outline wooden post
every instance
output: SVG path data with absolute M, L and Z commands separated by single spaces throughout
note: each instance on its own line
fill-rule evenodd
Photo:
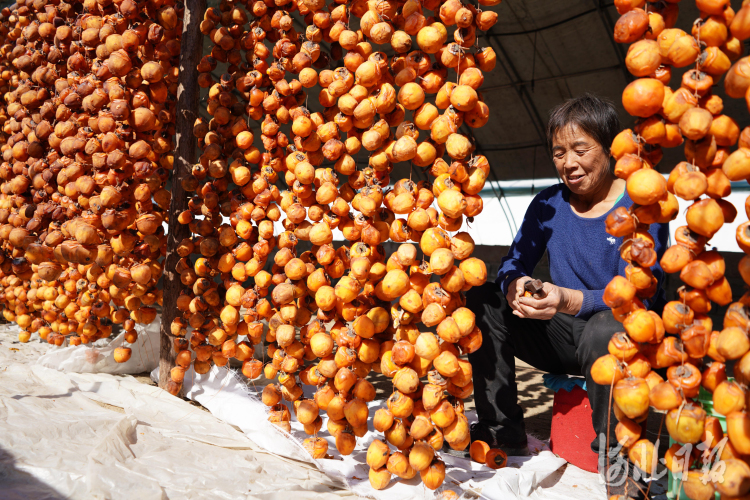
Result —
M 178 312 L 176 304 L 182 286 L 179 275 L 175 270 L 176 265 L 180 258 L 175 249 L 183 239 L 191 235 L 188 227 L 177 222 L 177 215 L 188 208 L 188 196 L 182 186 L 182 181 L 189 175 L 196 158 L 197 140 L 193 133 L 193 126 L 198 114 L 200 95 L 197 66 L 202 56 L 203 36 L 199 29 L 201 20 L 206 8 L 206 0 L 186 0 L 184 12 L 176 111 L 176 151 L 171 183 L 172 187 L 172 195 L 169 213 L 167 251 L 164 268 L 163 281 L 163 308 L 160 339 L 159 386 L 165 389 L 170 380 L 170 371 L 174 365 L 175 355 L 170 327 Z

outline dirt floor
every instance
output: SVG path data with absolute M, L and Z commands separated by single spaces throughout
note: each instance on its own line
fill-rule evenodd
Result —
M 544 373 L 516 358 L 516 376 L 520 403 L 524 411 L 525 422 L 527 432 L 542 440 L 549 440 L 552 418 L 552 411 L 554 392 L 544 386 L 542 377 Z M 654 413 L 648 418 L 647 437 L 654 442 L 660 437 L 660 444 L 664 445 L 670 439 L 665 427 L 660 428 L 663 414 Z M 471 402 L 469 407 L 473 408 L 473 397 Z M 663 447 L 662 453 L 667 449 L 668 445 Z
M 520 360 L 516 359 L 516 378 L 520 403 L 524 411 L 525 424 L 527 432 L 542 440 L 549 440 L 552 418 L 552 409 L 554 392 L 544 386 L 542 377 L 543 373 Z

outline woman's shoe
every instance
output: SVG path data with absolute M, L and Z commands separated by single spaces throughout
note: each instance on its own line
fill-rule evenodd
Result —
M 478 422 L 470 425 L 470 430 L 471 442 L 480 441 L 487 443 L 490 448 L 500 449 L 505 452 L 507 456 L 529 456 L 530 454 L 527 442 L 525 439 L 521 442 L 515 443 L 502 443 L 497 440 L 493 432 L 487 427 Z M 469 446 L 464 450 L 455 450 L 446 442 L 443 446 L 442 451 L 452 456 L 463 458 L 470 458 Z

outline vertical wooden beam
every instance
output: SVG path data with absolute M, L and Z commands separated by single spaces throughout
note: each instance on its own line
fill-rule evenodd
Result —
M 176 113 L 176 151 L 171 183 L 172 187 L 172 195 L 169 214 L 167 250 L 163 278 L 163 309 L 160 340 L 159 387 L 165 388 L 170 380 L 170 370 L 174 365 L 175 355 L 170 327 L 178 312 L 176 304 L 182 287 L 179 275 L 175 270 L 176 264 L 180 258 L 175 249 L 182 239 L 191 236 L 188 227 L 177 222 L 177 215 L 188 208 L 188 196 L 182 186 L 182 181 L 190 174 L 192 166 L 196 161 L 197 140 L 192 131 L 194 123 L 198 115 L 200 95 L 197 66 L 202 56 L 203 36 L 199 28 L 206 6 L 206 0 L 185 0 L 177 98 Z

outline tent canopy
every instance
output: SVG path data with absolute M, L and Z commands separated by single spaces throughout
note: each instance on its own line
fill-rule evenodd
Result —
M 498 56 L 495 70 L 484 75 L 484 83 L 479 90 L 490 109 L 490 120 L 483 128 L 472 129 L 463 124 L 461 132 L 476 139 L 478 153 L 486 155 L 493 169 L 488 180 L 503 181 L 558 178 L 546 148 L 545 131 L 549 110 L 566 99 L 589 92 L 608 99 L 617 107 L 623 128 L 632 127 L 636 119 L 626 113 L 621 102 L 622 91 L 633 78 L 627 71 L 624 62 L 628 46 L 614 42 L 613 29 L 619 15 L 611 0 L 506 0 L 497 6 L 484 8 L 498 13 L 498 23 L 486 32 L 477 31 L 477 47 L 492 47 Z M 745 100 L 726 98 L 721 79 L 714 87 L 714 93 L 724 98 L 725 113 L 737 120 L 741 128 L 750 124 Z M 688 32 L 699 15 L 694 2 L 679 2 L 680 11 L 676 26 Z M 416 181 L 428 178 L 407 161 L 394 165 L 390 182 L 410 176 Z M 664 158 L 657 168 L 666 174 L 680 161 L 684 160 L 683 148 L 664 149 Z M 306 90 L 308 97 L 306 105 L 311 112 L 324 111 L 318 100 L 320 86 Z M 256 136 L 255 145 L 262 150 L 259 121 L 249 120 L 249 124 Z M 369 152 L 363 149 L 354 157 L 361 169 L 368 164 Z M 673 69 L 671 87 L 678 87 L 682 74 L 691 68 Z M 202 91 L 201 114 L 207 121 L 212 117 L 206 112 L 207 88 Z M 298 33 L 304 33 L 305 25 L 298 12 L 292 15 Z M 389 56 L 394 53 L 389 43 L 373 47 Z M 217 82 L 227 66 L 221 63 L 213 74 Z M 213 44 L 206 39 L 203 48 L 204 55 L 210 53 Z M 344 65 L 342 60 L 331 60 L 329 70 Z M 349 29 L 358 29 L 359 20 L 352 17 Z M 323 42 L 322 49 L 331 54 L 330 44 Z M 218 6 L 218 0 L 208 0 L 208 7 Z M 426 139 L 429 134 L 422 131 L 420 140 Z M 427 100 L 434 103 L 434 95 L 427 95 Z M 289 124 L 281 128 L 288 133 Z M 451 26 L 448 39 L 453 39 Z M 326 167 L 332 166 L 332 162 L 324 162 Z M 452 70 L 448 77 L 456 78 Z
M 563 2 L 552 2 L 548 0 L 507 0 L 492 9 L 499 13 L 499 22 L 478 41 L 479 46 L 491 46 L 497 54 L 498 64 L 494 71 L 486 75 L 481 91 L 491 111 L 491 117 L 487 126 L 473 131 L 478 143 L 478 150 L 488 158 L 497 179 L 502 180 L 555 177 L 554 167 L 546 150 L 545 129 L 549 110 L 566 99 L 589 92 L 608 99 L 616 105 L 623 128 L 632 127 L 636 119 L 626 113 L 621 102 L 622 90 L 633 78 L 625 68 L 624 59 L 628 46 L 614 43 L 613 28 L 619 16 L 612 1 L 596 0 L 570 0 Z M 712 91 L 724 99 L 725 113 L 737 120 L 741 128 L 750 125 L 745 100 L 725 97 L 722 78 Z M 679 2 L 680 11 L 676 27 L 689 32 L 699 13 L 694 2 Z M 664 158 L 657 168 L 667 173 L 680 161 L 684 160 L 683 148 L 664 149 Z M 673 69 L 671 87 L 678 87 L 682 74 L 692 67 Z

